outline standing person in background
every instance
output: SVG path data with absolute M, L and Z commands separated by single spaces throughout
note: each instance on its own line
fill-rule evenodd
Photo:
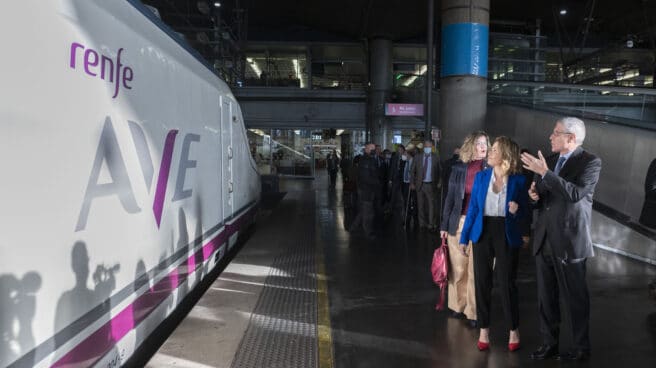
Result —
M 475 175 L 487 167 L 486 159 L 489 146 L 489 138 L 485 132 L 480 131 L 471 134 L 466 137 L 460 150 L 460 159 L 452 165 L 447 194 L 444 203 L 440 232 L 441 238 L 447 238 L 449 250 L 450 274 L 448 280 L 448 307 L 453 318 L 466 318 L 472 328 L 477 328 L 476 303 L 476 298 L 474 280 L 474 272 L 473 247 L 469 246 L 463 255 L 459 246 L 459 242 L 471 196 Z
M 432 140 L 425 140 L 423 148 L 423 153 L 416 156 L 411 169 L 411 189 L 417 190 L 417 198 L 419 214 L 419 224 L 421 228 L 426 228 L 430 231 L 434 231 L 437 229 L 436 220 L 436 213 L 435 209 L 437 201 L 436 201 L 439 190 L 441 166 L 439 159 L 436 153 L 432 152 L 433 144 Z
M 411 168 L 413 164 L 414 158 L 416 155 L 416 150 L 414 144 L 409 143 L 406 148 L 406 153 L 407 161 L 404 167 L 403 174 L 402 184 L 401 188 L 402 190 L 404 214 L 403 216 L 404 220 L 404 225 L 406 229 L 411 222 L 416 222 L 417 218 L 416 213 L 416 192 L 410 189 L 411 181 Z
M 586 282 L 586 259 L 594 255 L 590 232 L 590 225 L 594 190 L 598 181 L 602 164 L 601 159 L 581 148 L 586 132 L 584 122 L 575 117 L 567 117 L 557 121 L 550 137 L 551 149 L 554 154 L 545 159 L 539 150 L 537 158 L 525 152 L 521 157 L 525 168 L 535 173 L 534 181 L 529 190 L 529 196 L 538 208 L 536 225 L 533 237 L 533 252 L 536 257 L 538 294 L 538 309 L 543 343 L 530 357 L 536 361 L 554 357 L 564 360 L 587 360 L 590 355 L 589 322 L 590 306 L 589 294 Z M 574 346 L 572 350 L 559 355 L 560 310 L 561 300 L 568 311 Z
M 525 178 L 520 172 L 520 155 L 519 146 L 508 137 L 501 136 L 496 138 L 487 158 L 489 168 L 476 174 L 468 211 L 462 231 L 460 242 L 462 252 L 466 252 L 469 242 L 474 243 L 474 268 L 477 318 L 480 331 L 477 347 L 482 351 L 489 350 L 489 335 L 492 280 L 493 273 L 497 276 L 496 284 L 501 295 L 502 305 L 509 333 L 508 351 L 516 351 L 520 348 L 518 295 L 516 281 L 519 249 L 523 243 L 522 235 L 523 223 L 528 207 L 528 197 L 524 187 Z
M 656 228 L 656 159 L 654 159 L 649 166 L 645 180 L 645 198 L 639 221 L 643 225 L 653 228 Z
M 339 167 L 339 159 L 337 156 L 336 150 L 333 150 L 333 152 L 328 154 L 327 159 L 326 165 L 330 178 L 330 186 L 335 188 L 337 172 Z
M 375 146 L 372 142 L 365 145 L 365 153 L 358 162 L 357 187 L 358 195 L 359 211 L 350 229 L 356 229 L 361 224 L 367 237 L 371 239 L 375 238 L 374 228 L 374 221 L 375 213 L 374 204 L 378 197 L 377 193 L 381 192 L 380 185 L 381 185 L 378 174 L 379 173 L 376 158 Z
M 382 184 L 381 189 L 381 201 L 380 205 L 383 212 L 387 212 L 388 208 L 389 198 L 389 190 L 390 188 L 388 184 L 390 180 L 392 155 L 391 151 L 389 149 L 385 149 L 382 156 L 383 158 L 380 169 L 380 176 Z
M 403 181 L 403 175 L 405 167 L 407 163 L 407 156 L 405 152 L 405 148 L 401 143 L 397 147 L 397 152 L 392 156 L 388 175 L 389 201 L 388 208 L 391 213 L 399 213 L 398 209 L 404 204 L 401 192 L 401 184 Z

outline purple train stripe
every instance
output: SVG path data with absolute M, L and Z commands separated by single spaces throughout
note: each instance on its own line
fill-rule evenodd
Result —
M 166 192 L 172 157 L 175 140 L 178 130 L 171 130 L 167 135 L 162 156 L 155 196 L 153 205 L 153 209 L 158 229 L 160 226 Z
M 239 228 L 251 221 L 258 206 L 254 206 L 247 210 L 231 224 L 227 224 L 223 230 L 199 249 L 190 257 L 182 262 L 174 269 L 110 320 L 76 346 L 51 366 L 52 368 L 63 367 L 69 368 L 76 367 L 89 367 L 94 365 L 106 354 L 126 335 L 153 312 L 163 301 L 187 279 L 190 274 L 201 266 L 202 262 L 195 263 L 197 259 L 205 261 L 227 241 Z

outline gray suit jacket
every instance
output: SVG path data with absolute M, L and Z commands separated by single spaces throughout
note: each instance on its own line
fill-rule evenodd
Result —
M 411 183 L 413 183 L 416 190 L 420 190 L 424 183 L 424 169 L 423 165 L 424 159 L 424 154 L 422 153 L 415 156 L 410 171 Z M 431 153 L 431 167 L 432 185 L 435 190 L 439 187 L 441 178 L 441 164 L 439 158 L 436 153 Z
M 552 171 L 558 159 L 559 154 L 551 155 L 546 159 L 549 169 L 544 178 L 536 174 L 535 178 L 536 186 L 540 199 L 537 203 L 538 213 L 533 240 L 533 253 L 537 255 L 547 238 L 551 245 L 554 256 L 564 260 L 579 259 L 594 256 L 590 232 L 591 215 L 594 190 L 598 181 L 602 163 L 600 158 L 578 147 L 566 161 L 558 176 Z

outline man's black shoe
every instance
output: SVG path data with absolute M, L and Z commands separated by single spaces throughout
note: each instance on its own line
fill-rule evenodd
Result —
M 556 359 L 558 360 L 579 361 L 585 361 L 589 359 L 590 357 L 590 352 L 585 350 L 572 350 L 559 355 L 560 356 Z
M 544 360 L 553 357 L 558 357 L 558 353 L 559 353 L 557 345 L 541 345 L 537 350 L 530 354 L 530 358 L 534 360 Z

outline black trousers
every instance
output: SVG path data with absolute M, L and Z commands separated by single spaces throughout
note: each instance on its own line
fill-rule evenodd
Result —
M 541 252 L 536 256 L 538 295 L 538 306 L 541 332 L 545 343 L 551 345 L 557 345 L 559 338 L 559 326 L 561 321 L 560 306 L 560 298 L 562 298 L 569 317 L 569 324 L 573 334 L 574 348 L 578 350 L 590 351 L 589 328 L 590 302 L 586 279 L 586 260 L 575 263 L 565 263 L 551 255 L 545 255 Z
M 503 311 L 509 330 L 516 330 L 519 324 L 518 297 L 516 282 L 518 259 L 518 248 L 512 248 L 507 244 L 505 232 L 505 217 L 484 217 L 483 231 L 478 243 L 474 244 L 474 269 L 477 319 L 480 328 L 488 328 L 490 324 L 491 294 L 493 283 L 492 277 L 496 272 L 497 284 L 501 297 Z M 496 262 L 493 269 L 493 261 L 496 257 Z

